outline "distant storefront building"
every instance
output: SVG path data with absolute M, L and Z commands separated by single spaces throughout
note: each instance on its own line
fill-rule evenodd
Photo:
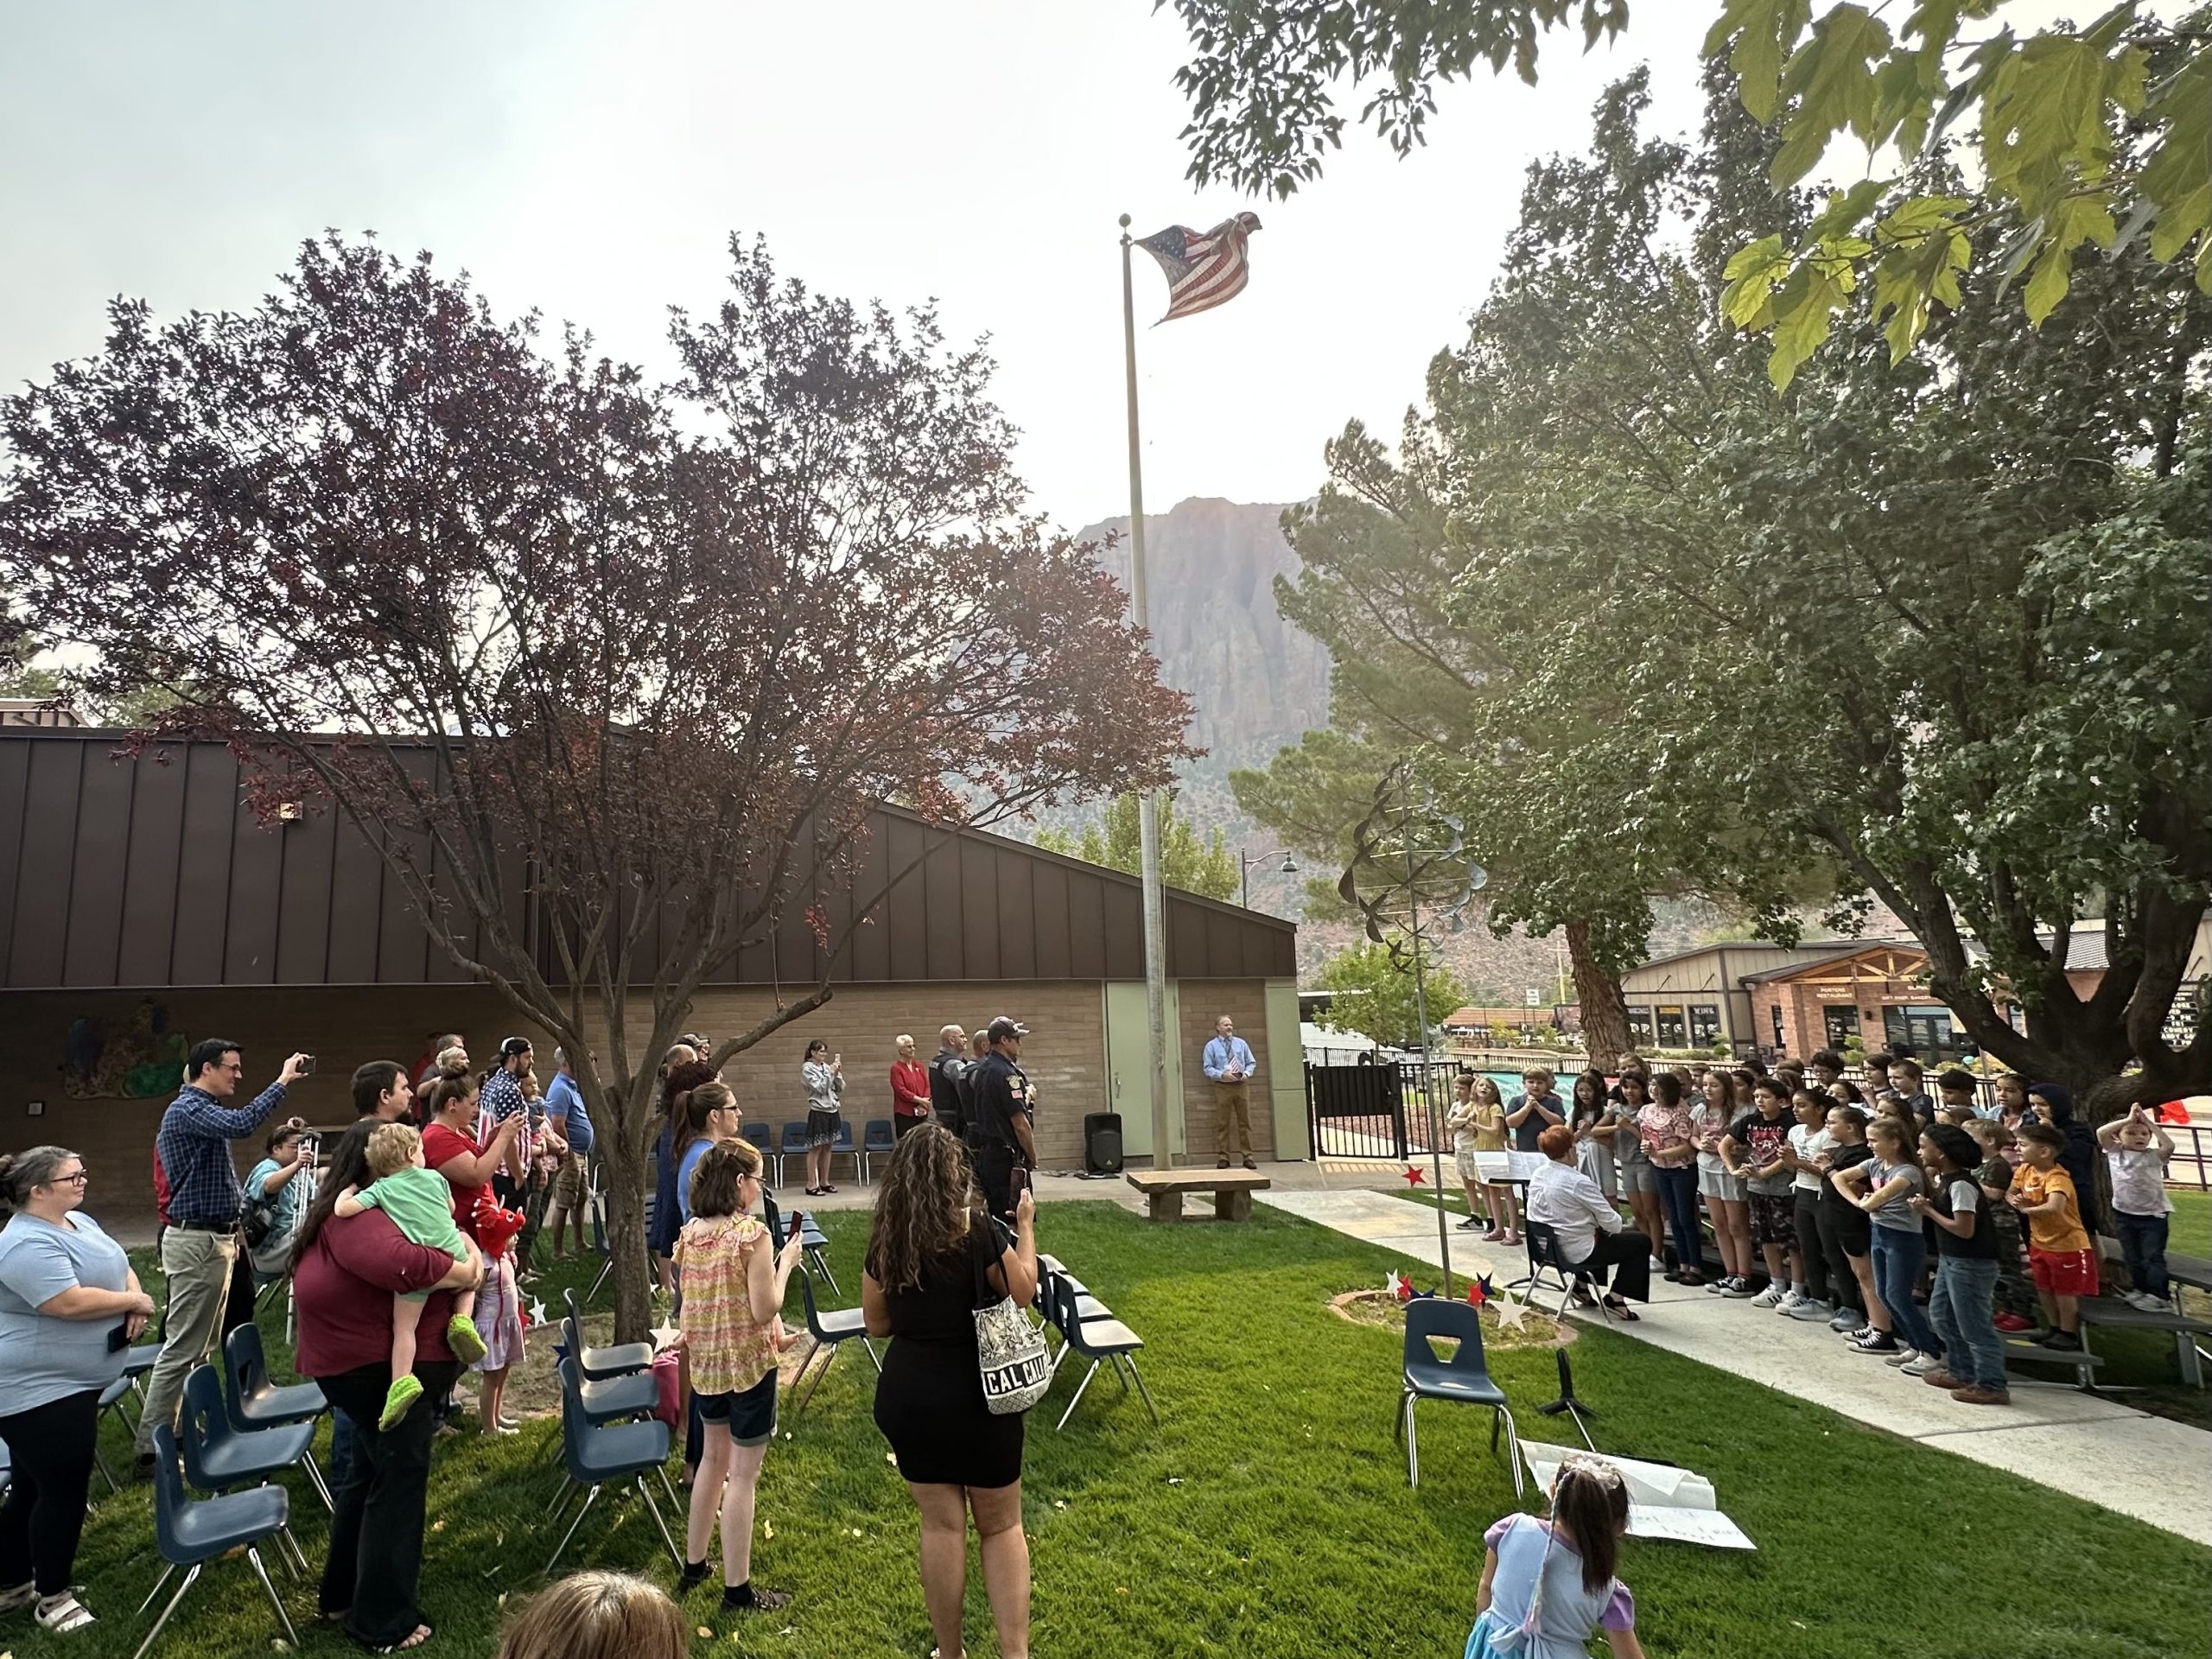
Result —
M 1819 941 L 1789 948 L 1759 942 L 1719 944 L 1658 958 L 1630 970 L 1621 981 L 1631 1040 L 1640 1049 L 1714 1051 L 1725 1046 L 1732 1054 L 1774 1046 L 1775 1037 L 1762 1023 L 1745 982 L 1764 973 L 1827 961 L 1855 948 L 1857 941 Z

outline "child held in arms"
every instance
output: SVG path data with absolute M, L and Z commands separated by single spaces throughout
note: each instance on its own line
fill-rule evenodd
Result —
M 1591 1634 L 1602 1629 L 1615 1659 L 1643 1659 L 1631 1593 L 1614 1575 L 1620 1539 L 1626 1531 L 1629 1505 L 1625 1485 L 1618 1470 L 1595 1459 L 1570 1455 L 1561 1465 L 1552 1486 L 1549 1522 L 1522 1513 L 1510 1515 L 1485 1532 L 1486 1555 L 1477 1598 L 1478 1613 L 1463 1659 L 1584 1659 Z
M 355 1216 L 370 1208 L 381 1208 L 410 1242 L 463 1259 L 472 1249 L 455 1222 L 452 1209 L 454 1191 L 443 1177 L 425 1166 L 420 1135 L 408 1124 L 391 1122 L 381 1126 L 371 1135 L 365 1152 L 372 1179 L 367 1188 L 346 1188 L 335 1201 L 334 1214 Z M 398 1422 L 422 1392 L 422 1384 L 413 1374 L 418 1327 L 429 1294 L 427 1291 L 398 1293 L 394 1297 L 391 1386 L 379 1420 L 379 1429 L 388 1430 Z M 482 1357 L 486 1348 L 473 1321 L 474 1292 L 466 1289 L 454 1293 L 454 1312 L 447 1326 L 448 1341 L 455 1357 L 467 1365 Z

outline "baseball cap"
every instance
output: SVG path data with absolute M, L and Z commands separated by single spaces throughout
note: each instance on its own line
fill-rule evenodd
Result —
M 528 1039 L 518 1037 L 509 1037 L 502 1041 L 499 1052 L 499 1057 L 502 1060 L 533 1052 L 533 1046 Z
M 987 1040 L 994 1044 L 1009 1038 L 1020 1038 L 1027 1035 L 1028 1027 L 1007 1016 L 1001 1015 L 995 1018 L 989 1023 L 986 1031 Z

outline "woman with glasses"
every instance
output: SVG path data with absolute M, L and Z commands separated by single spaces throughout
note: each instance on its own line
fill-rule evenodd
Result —
M 80 1210 L 88 1178 L 75 1152 L 44 1145 L 0 1160 L 0 1210 L 9 1213 L 0 1242 L 0 1433 L 10 1453 L 13 1480 L 0 1510 L 0 1613 L 30 1609 L 39 1627 L 58 1634 L 78 1630 L 94 1621 L 71 1591 L 71 1578 L 87 1504 L 101 1392 L 121 1374 L 128 1345 L 142 1333 L 154 1310 L 121 1248 Z

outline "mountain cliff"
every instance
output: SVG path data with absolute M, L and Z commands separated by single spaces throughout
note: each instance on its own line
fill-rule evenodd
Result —
M 1276 610 L 1272 582 L 1277 575 L 1294 573 L 1299 564 L 1279 525 L 1283 506 L 1192 498 L 1164 514 L 1147 514 L 1148 596 L 1152 626 L 1166 681 L 1191 695 L 1197 707 L 1192 741 L 1208 752 L 1185 789 L 1224 781 L 1229 769 L 1262 766 L 1281 745 L 1327 721 L 1329 658 L 1319 643 L 1286 624 Z M 1122 517 L 1084 527 L 1079 540 L 1116 539 L 1101 560 L 1126 588 L 1129 580 L 1128 518 Z

